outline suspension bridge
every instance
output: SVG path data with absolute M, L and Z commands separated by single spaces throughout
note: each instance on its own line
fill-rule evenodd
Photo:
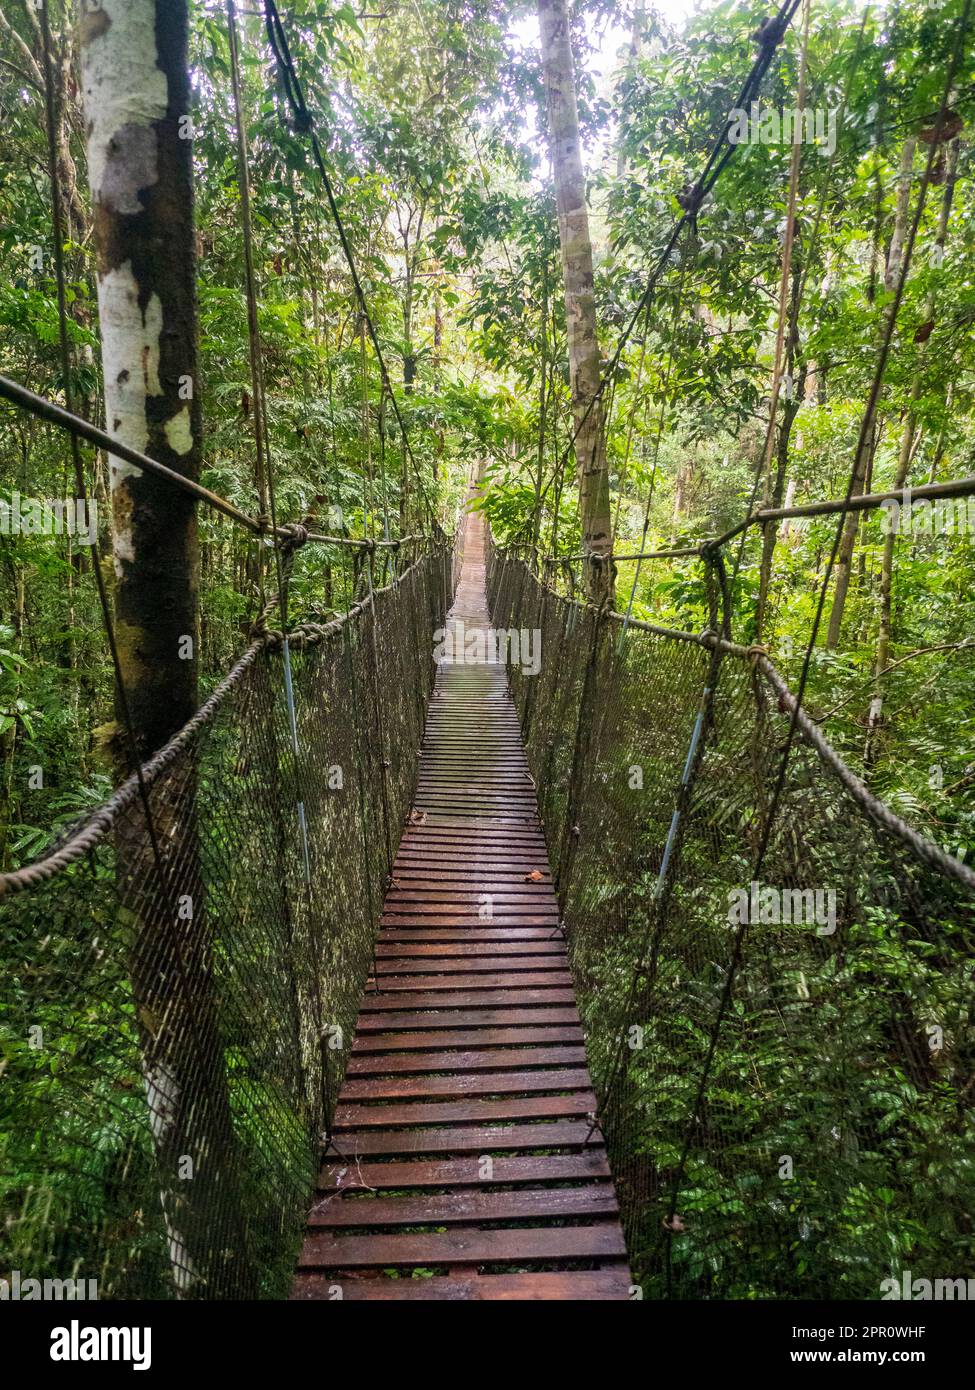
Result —
M 711 619 L 701 633 L 671 630 L 584 600 L 561 580 L 568 562 L 524 544 L 496 548 L 475 509 L 449 539 L 431 515 L 422 533 L 398 539 L 316 535 L 307 524 L 254 518 L 62 407 L 0 377 L 0 394 L 12 405 L 172 484 L 278 548 L 279 588 L 255 621 L 250 644 L 184 727 L 34 862 L 0 876 L 0 912 L 15 961 L 3 1004 L 16 1045 L 6 1060 L 11 1183 L 3 1260 L 35 1274 L 96 1273 L 104 1296 L 323 1299 L 619 1299 L 639 1297 L 872 1297 L 892 1254 L 938 1271 L 965 1268 L 972 1241 L 965 1151 L 972 1125 L 969 1024 L 975 873 L 878 799 L 834 749 L 802 704 L 815 631 L 794 693 L 761 647 L 735 643 L 725 562 L 743 531 L 807 513 L 844 518 L 902 493 L 864 495 L 748 512 L 740 526 L 699 546 Z M 334 617 L 288 624 L 288 585 L 294 555 L 320 545 L 347 556 L 347 593 Z M 483 659 L 435 662 L 435 634 L 456 623 L 538 635 L 539 670 Z M 829 920 L 728 911 L 733 896 L 773 884 L 804 906 L 828 885 L 836 901 Z M 311 123 L 288 54 L 278 54 L 304 132 Z M 727 160 L 719 153 L 688 201 L 690 219 Z M 970 479 L 919 489 L 934 497 L 975 492 Z M 896 307 L 873 384 L 880 389 Z
M 441 666 L 428 715 L 414 806 L 395 862 L 346 1078 L 340 1093 L 322 1179 L 301 1257 L 295 1297 L 310 1297 L 359 1269 L 360 1279 L 340 1282 L 344 1297 L 423 1297 L 447 1300 L 625 1298 L 632 1283 L 604 1146 L 593 1125 L 596 1106 L 547 857 L 504 664 L 462 660 Z M 484 581 L 483 522 L 470 518 L 457 594 L 449 619 L 470 635 L 490 629 Z M 449 1277 L 410 1280 L 410 1271 L 446 1266 Z M 477 1273 L 506 1266 L 546 1271 L 508 1274 Z M 405 1277 L 376 1278 L 392 1266 Z

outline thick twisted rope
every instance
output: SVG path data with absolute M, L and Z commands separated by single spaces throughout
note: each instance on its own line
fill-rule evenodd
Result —
M 143 789 L 151 787 L 180 757 L 203 729 L 207 727 L 264 652 L 276 652 L 284 646 L 284 632 L 266 629 L 254 639 L 231 670 L 194 715 L 154 756 L 128 777 L 108 799 L 88 816 L 81 825 L 70 829 L 66 840 L 42 858 L 22 868 L 0 875 L 0 895 L 32 889 L 52 879 L 97 847 L 140 796 Z M 285 635 L 291 648 L 304 649 L 320 644 L 339 634 L 373 604 L 376 596 L 394 589 L 411 573 L 429 560 L 430 552 L 415 561 L 399 580 L 369 594 L 340 616 L 325 623 L 302 622 Z

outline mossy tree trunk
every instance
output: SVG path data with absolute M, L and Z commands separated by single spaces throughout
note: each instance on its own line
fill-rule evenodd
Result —
M 194 480 L 199 475 L 201 439 L 198 381 L 191 99 L 187 56 L 188 10 L 185 0 L 82 0 L 79 42 L 97 266 L 97 284 L 107 428 L 111 435 Z M 219 1297 L 242 1287 L 241 1214 L 231 1178 L 233 1138 L 213 980 L 211 924 L 205 909 L 197 843 L 197 789 L 192 761 L 185 754 L 150 789 L 159 860 L 139 809 L 123 820 L 116 837 L 118 889 L 132 931 L 130 968 L 148 1101 L 176 1288 L 180 1295 Z M 195 503 L 182 489 L 117 459 L 111 459 L 115 626 L 125 693 L 139 759 L 143 762 L 191 717 L 197 706 L 199 552 Z M 120 771 L 132 770 L 120 696 L 114 745 Z

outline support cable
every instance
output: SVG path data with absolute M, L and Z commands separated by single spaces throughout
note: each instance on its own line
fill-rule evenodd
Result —
M 125 443 L 76 413 L 75 409 L 63 407 L 0 373 L 0 398 L 38 419 L 62 429 L 72 436 L 83 440 L 111 456 L 167 481 L 205 505 L 227 517 L 256 535 L 268 535 L 268 528 L 261 517 L 252 516 L 212 490 Z M 306 542 L 367 550 L 381 546 L 396 546 L 418 537 L 410 536 L 388 541 L 352 538 L 312 532 L 303 527 Z M 287 541 L 293 534 L 294 525 L 284 523 L 276 529 L 279 539 Z
M 273 546 L 278 609 L 282 628 L 283 677 L 291 746 L 295 764 L 295 796 L 306 890 L 310 893 L 311 871 L 308 826 L 298 778 L 300 752 L 288 626 L 289 581 L 295 549 L 307 540 L 307 530 L 302 526 L 294 528 L 285 548 L 278 527 L 273 464 L 269 448 L 262 346 L 258 320 L 258 299 L 255 274 L 246 133 L 243 120 L 234 0 L 227 0 L 227 10 L 235 120 L 237 129 L 238 171 L 244 252 L 249 351 L 251 368 L 256 451 L 255 468 L 261 505 L 267 507 Z
M 405 450 L 415 474 L 434 534 L 443 539 L 444 533 L 437 519 L 412 447 L 399 404 L 392 389 L 391 381 L 376 329 L 370 313 L 349 239 L 337 203 L 312 115 L 308 109 L 301 83 L 296 71 L 285 31 L 274 0 L 263 0 L 267 35 L 297 131 L 308 138 L 314 162 L 321 178 L 329 208 L 351 276 L 360 311 L 364 317 L 376 355 L 384 385 L 394 410 Z

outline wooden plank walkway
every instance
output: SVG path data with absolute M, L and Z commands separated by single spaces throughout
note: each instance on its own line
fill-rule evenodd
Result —
M 631 1282 L 612 1182 L 599 1132 L 591 1133 L 595 1104 L 535 796 L 502 664 L 441 665 L 430 707 L 413 812 L 398 853 L 381 922 L 374 975 L 368 985 L 294 1284 L 295 1299 L 344 1299 L 523 1300 L 626 1299 Z M 468 518 L 465 558 L 451 618 L 471 630 L 490 626 L 485 593 L 483 522 Z

